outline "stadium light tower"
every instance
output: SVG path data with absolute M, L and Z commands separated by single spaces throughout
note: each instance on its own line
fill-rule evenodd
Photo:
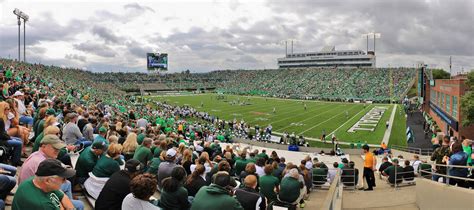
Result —
M 293 54 L 293 49 L 294 43 L 295 43 L 299 40 L 293 39 L 285 39 L 287 40 L 283 40 L 279 43 L 284 43 L 285 45 L 285 57 L 288 57 L 288 43 L 291 43 L 291 54 Z
M 21 59 L 20 46 L 21 45 L 20 40 L 20 33 L 21 19 L 23 19 L 24 23 L 24 62 L 26 62 L 26 26 L 26 21 L 30 20 L 29 19 L 29 16 L 25 13 L 16 8 L 15 9 L 13 12 L 13 14 L 17 16 L 18 24 L 18 61 L 22 60 Z
M 367 46 L 367 53 L 369 50 L 369 39 L 372 38 L 373 38 L 373 50 L 375 54 L 376 40 L 377 38 L 381 38 L 381 33 L 378 33 L 372 32 L 370 33 L 365 34 L 361 35 L 365 38 L 366 38 Z

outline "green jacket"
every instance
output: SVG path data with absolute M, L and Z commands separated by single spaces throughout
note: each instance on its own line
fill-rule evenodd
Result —
M 214 184 L 209 185 L 211 186 L 205 186 L 200 189 L 196 195 L 191 206 L 191 210 L 203 210 L 201 209 L 210 210 L 233 210 L 231 209 L 238 210 L 243 210 L 243 208 L 240 204 L 237 199 L 229 195 L 229 191 L 221 186 Z
M 92 171 L 94 168 L 99 158 L 92 150 L 91 146 L 89 146 L 81 153 L 77 161 L 75 169 L 76 169 L 76 176 L 79 177 L 89 177 L 88 173 Z

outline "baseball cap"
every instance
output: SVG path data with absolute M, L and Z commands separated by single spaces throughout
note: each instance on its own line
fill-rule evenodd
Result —
M 144 166 L 141 162 L 135 159 L 131 159 L 127 161 L 126 160 L 125 166 L 125 170 L 126 170 L 133 173 L 134 172 L 140 171 L 143 170 Z
M 340 162 L 344 163 L 348 163 L 349 162 L 347 158 L 342 158 L 342 161 Z
M 166 153 L 167 156 L 170 157 L 174 157 L 176 154 L 176 150 L 175 150 L 171 148 L 172 149 L 168 149 Z
M 24 94 L 20 91 L 16 91 L 12 96 L 14 97 L 19 96 L 23 96 Z
M 399 161 L 397 158 L 395 158 L 393 159 L 392 160 L 393 163 L 397 163 L 398 165 Z
M 56 115 L 56 113 L 54 109 L 53 108 L 49 108 L 48 110 L 47 108 L 46 115 Z
M 59 160 L 55 159 L 44 159 L 39 165 L 35 174 L 35 175 L 40 176 L 54 176 L 54 175 L 65 178 L 69 178 L 74 176 L 76 172 L 75 170 L 62 164 Z
M 97 141 L 92 144 L 92 149 L 96 149 L 105 150 L 107 147 L 105 142 L 103 141 Z
M 62 140 L 61 141 L 57 135 L 55 135 L 49 134 L 44 136 L 40 143 L 43 144 L 51 144 L 54 148 L 59 149 L 61 149 L 65 147 L 66 145 Z
M 107 130 L 105 127 L 100 127 L 99 130 L 100 133 L 104 133 L 108 131 Z

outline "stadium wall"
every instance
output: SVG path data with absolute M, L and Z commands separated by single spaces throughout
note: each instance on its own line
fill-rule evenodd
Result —
M 418 206 L 421 210 L 428 209 L 432 210 L 459 209 L 474 209 L 474 191 L 467 189 L 459 187 L 451 186 L 441 183 L 436 182 L 426 179 L 417 179 L 416 184 L 416 202 Z

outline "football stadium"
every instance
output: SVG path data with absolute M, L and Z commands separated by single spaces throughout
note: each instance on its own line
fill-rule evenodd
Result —
M 224 1 L 220 2 L 201 0 L 195 2 L 169 1 L 72 1 L 68 3 L 46 0 L 37 2 L 0 0 L 0 77 L 2 91 L 0 105 L 0 209 L 25 210 L 42 209 L 153 210 L 292 209 L 351 210 L 419 210 L 474 209 L 474 105 L 474 55 L 472 43 L 473 30 L 465 30 L 473 15 L 474 2 L 461 0 L 450 2 L 378 1 L 368 0 L 340 2 L 313 1 Z M 448 46 L 445 42 L 444 33 L 454 34 Z M 451 21 L 437 16 L 439 12 L 451 17 Z M 400 16 L 414 16 L 415 21 Z

